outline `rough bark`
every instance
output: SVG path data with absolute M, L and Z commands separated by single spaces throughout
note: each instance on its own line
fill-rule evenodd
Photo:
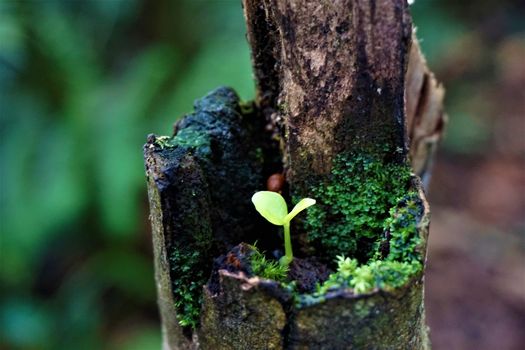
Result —
M 270 125 L 282 137 L 284 153 L 289 156 L 285 161 L 288 172 L 288 180 L 301 192 L 308 188 L 309 178 L 317 173 L 326 174 L 330 169 L 334 155 L 349 151 L 368 149 L 376 151 L 377 146 L 386 148 L 386 156 L 402 162 L 408 150 L 414 171 L 428 184 L 431 161 L 440 139 L 446 119 L 443 109 L 444 90 L 427 67 L 413 29 L 405 0 L 357 1 L 348 0 L 334 1 L 311 1 L 243 0 L 248 31 L 247 36 L 252 48 L 252 59 L 258 87 L 257 99 Z
M 383 154 L 396 162 L 403 162 L 407 153 L 407 147 L 404 117 L 404 97 L 405 75 L 409 52 L 412 26 L 405 0 L 353 1 L 245 0 L 244 4 L 245 14 L 248 25 L 248 38 L 253 50 L 253 59 L 258 85 L 260 103 L 264 106 L 267 117 L 283 137 L 285 153 L 288 157 L 285 161 L 288 178 L 294 192 L 303 196 L 318 175 L 328 174 L 335 156 L 344 153 L 359 153 L 364 151 Z

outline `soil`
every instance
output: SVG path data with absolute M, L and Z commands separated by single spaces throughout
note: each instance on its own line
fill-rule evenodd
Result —
M 289 267 L 288 279 L 296 281 L 297 290 L 301 293 L 314 292 L 317 283 L 321 283 L 328 279 L 329 275 L 332 271 L 327 268 L 327 266 L 317 261 L 316 257 L 303 258 L 294 258 Z

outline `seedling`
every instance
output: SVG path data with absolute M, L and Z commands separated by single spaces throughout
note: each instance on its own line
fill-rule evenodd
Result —
M 288 213 L 287 205 L 283 197 L 279 193 L 268 191 L 262 191 L 255 193 L 252 197 L 252 201 L 257 211 L 267 220 L 274 225 L 283 226 L 284 230 L 285 255 L 280 260 L 281 265 L 289 265 L 293 259 L 290 231 L 290 221 L 300 212 L 316 203 L 315 199 L 308 198 L 304 198 L 297 203 L 290 213 Z

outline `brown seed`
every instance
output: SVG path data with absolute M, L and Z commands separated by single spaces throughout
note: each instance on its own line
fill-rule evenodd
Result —
M 284 175 L 280 173 L 276 173 L 272 175 L 267 179 L 267 189 L 268 191 L 279 192 L 281 191 L 284 185 L 285 181 Z

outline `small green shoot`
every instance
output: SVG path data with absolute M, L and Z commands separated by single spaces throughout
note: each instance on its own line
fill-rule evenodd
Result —
M 290 221 L 300 212 L 316 203 L 315 199 L 308 198 L 304 198 L 297 203 L 290 213 L 288 213 L 287 205 L 283 197 L 279 193 L 268 191 L 262 191 L 255 193 L 252 197 L 252 201 L 257 211 L 267 220 L 271 223 L 278 226 L 284 226 L 285 255 L 280 260 L 281 265 L 289 265 L 293 259 L 293 256 L 290 233 Z

